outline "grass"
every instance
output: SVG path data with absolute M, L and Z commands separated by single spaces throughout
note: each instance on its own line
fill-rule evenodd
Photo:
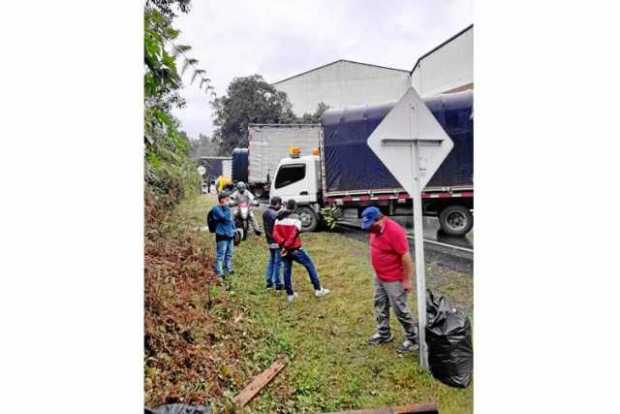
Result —
M 314 259 L 323 285 L 332 291 L 327 297 L 317 299 L 304 269 L 295 264 L 292 283 L 299 296 L 297 301 L 289 305 L 284 294 L 265 289 L 264 275 L 267 258 L 265 238 L 252 236 L 236 248 L 233 261 L 236 274 L 230 281 L 229 294 L 236 298 L 247 324 L 262 332 L 270 332 L 275 339 L 261 342 L 248 359 L 260 360 L 265 367 L 280 354 L 287 354 L 290 360 L 283 372 L 248 405 L 246 412 L 315 412 L 378 407 L 436 401 L 442 413 L 471 413 L 473 405 L 473 385 L 464 390 L 445 386 L 419 367 L 417 354 L 400 357 L 396 352 L 399 342 L 404 339 L 399 325 L 392 314 L 391 323 L 396 340 L 390 344 L 374 347 L 367 345 L 367 339 L 375 330 L 372 301 L 372 274 L 368 259 L 368 244 L 335 233 L 320 232 L 302 235 L 305 248 Z M 458 306 L 471 312 L 473 284 L 472 276 L 428 265 L 427 271 L 428 287 L 445 295 Z M 176 218 L 184 220 L 191 226 L 204 225 L 207 210 L 215 202 L 211 196 L 201 196 L 180 204 Z M 203 231 L 202 236 L 211 255 L 214 250 L 213 235 Z M 410 297 L 410 308 L 415 311 L 415 297 Z

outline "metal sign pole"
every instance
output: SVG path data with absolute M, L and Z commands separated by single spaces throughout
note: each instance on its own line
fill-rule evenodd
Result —
M 389 112 L 367 139 L 367 144 L 412 198 L 413 208 L 415 261 L 416 271 L 416 286 L 420 366 L 425 370 L 429 370 L 428 355 L 428 346 L 426 342 L 426 287 L 423 236 L 423 216 L 422 191 L 453 148 L 454 144 L 446 132 L 414 88 L 410 87 L 400 100 Z
M 429 370 L 428 357 L 428 350 L 425 333 L 427 319 L 426 312 L 425 260 L 424 259 L 423 230 L 422 203 L 420 183 L 420 175 L 418 157 L 418 141 L 411 142 L 411 155 L 413 172 L 414 190 L 412 197 L 413 207 L 414 240 L 415 254 L 416 278 L 417 307 L 418 321 L 418 335 L 420 364 L 423 369 Z

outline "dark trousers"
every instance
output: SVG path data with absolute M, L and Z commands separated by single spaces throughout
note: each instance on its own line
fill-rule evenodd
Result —
M 291 275 L 292 277 L 292 263 L 297 262 L 306 268 L 311 282 L 315 290 L 320 290 L 321 288 L 319 277 L 311 258 L 302 248 L 289 252 L 281 258 L 284 266 L 284 282 L 287 295 L 292 295 L 294 292 L 292 286 Z

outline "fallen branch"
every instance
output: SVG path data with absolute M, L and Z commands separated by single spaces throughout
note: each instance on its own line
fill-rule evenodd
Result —
M 286 365 L 285 361 L 280 359 L 275 361 L 271 366 L 253 379 L 251 383 L 244 388 L 234 399 L 235 404 L 240 408 L 242 408 L 250 402 Z

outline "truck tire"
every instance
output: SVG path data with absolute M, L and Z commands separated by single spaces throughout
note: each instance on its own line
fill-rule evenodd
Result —
M 456 236 L 464 236 L 473 228 L 473 216 L 469 208 L 461 205 L 453 205 L 447 207 L 440 212 L 439 219 L 440 227 L 446 234 Z
M 300 218 L 302 227 L 301 231 L 306 232 L 311 232 L 315 231 L 318 225 L 319 220 L 316 213 L 309 207 L 305 206 L 298 209 L 298 213 Z

